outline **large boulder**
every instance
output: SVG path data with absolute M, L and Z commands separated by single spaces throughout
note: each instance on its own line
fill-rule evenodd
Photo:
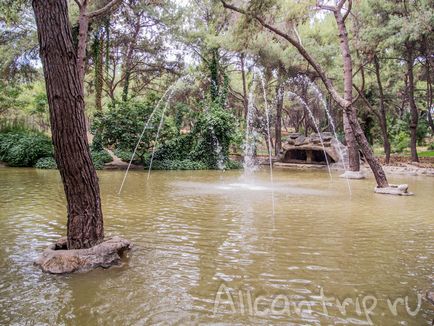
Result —
M 131 244 L 128 240 L 115 236 L 114 236 L 93 247 L 86 249 L 78 249 L 66 250 L 66 237 L 62 238 L 55 243 L 51 245 L 38 257 L 34 263 L 35 265 L 40 267 L 45 272 L 55 274 L 60 274 L 87 271 L 98 267 L 107 268 L 111 266 L 120 264 L 121 256 L 125 250 L 129 250 L 131 248 Z

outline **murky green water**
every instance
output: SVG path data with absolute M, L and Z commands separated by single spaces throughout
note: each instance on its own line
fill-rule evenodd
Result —
M 234 324 L 301 324 L 306 325 L 363 324 L 370 320 L 377 325 L 429 325 L 434 317 L 433 307 L 423 300 L 418 310 L 418 295 L 434 284 L 434 178 L 425 177 L 392 178 L 393 182 L 409 183 L 416 196 L 406 198 L 376 195 L 372 191 L 374 180 L 353 181 L 351 199 L 345 181 L 336 177 L 331 181 L 325 172 L 275 171 L 275 185 L 271 187 L 267 172 L 256 173 L 251 184 L 240 178 L 240 172 L 154 172 L 146 183 L 146 172 L 130 172 L 122 194 L 117 194 L 123 176 L 122 172 L 104 171 L 100 173 L 106 234 L 124 236 L 136 244 L 121 267 L 65 276 L 45 275 L 31 263 L 47 245 L 65 233 L 65 204 L 62 186 L 57 171 L 1 168 L 0 173 L 0 324 L 133 325 L 157 324 L 162 325 L 211 323 Z M 395 315 L 392 303 L 402 297 L 404 304 L 397 302 Z M 345 298 L 347 303 L 344 307 L 339 305 Z

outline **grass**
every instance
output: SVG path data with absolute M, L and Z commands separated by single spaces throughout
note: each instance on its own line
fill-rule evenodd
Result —
M 434 157 L 434 150 L 429 151 L 419 152 L 418 155 L 420 157 Z

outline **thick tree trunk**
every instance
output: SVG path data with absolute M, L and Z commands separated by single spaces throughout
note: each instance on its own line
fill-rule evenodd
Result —
M 391 145 L 390 144 L 388 135 L 386 115 L 385 100 L 384 93 L 381 80 L 380 71 L 380 66 L 379 61 L 377 56 L 374 56 L 374 61 L 376 77 L 378 87 L 379 91 L 380 101 L 380 106 L 379 123 L 382 135 L 383 140 L 383 144 L 385 155 L 385 163 L 388 164 L 390 160 Z
M 55 157 L 63 183 L 67 202 L 67 210 L 68 218 L 67 227 L 68 249 L 76 249 L 93 247 L 104 239 L 103 224 L 103 219 L 97 175 L 92 162 L 86 135 L 84 110 L 83 87 L 81 82 L 69 22 L 67 0 L 33 0 L 32 4 L 34 9 L 38 31 L 41 58 L 43 67 L 49 105 L 52 136 L 55 153 Z
M 375 157 L 369 144 L 363 131 L 358 122 L 357 117 L 355 110 L 351 109 L 347 109 L 346 111 L 348 118 L 348 120 L 353 130 L 355 137 L 366 160 L 368 162 L 376 180 L 378 187 L 383 188 L 389 186 L 386 176 L 382 167 L 378 160 Z
M 360 159 L 358 145 L 351 126 L 349 122 L 348 117 L 344 109 L 343 116 L 343 123 L 346 143 L 347 145 L 349 163 L 348 170 L 351 171 L 360 171 Z
M 418 124 L 419 114 L 415 101 L 414 96 L 414 82 L 413 65 L 414 61 L 413 48 L 414 45 L 413 42 L 406 42 L 407 58 L 406 62 L 407 66 L 407 72 L 408 78 L 407 93 L 410 109 L 410 133 L 411 139 L 410 143 L 411 153 L 411 158 L 412 162 L 419 162 L 417 151 L 417 128 Z

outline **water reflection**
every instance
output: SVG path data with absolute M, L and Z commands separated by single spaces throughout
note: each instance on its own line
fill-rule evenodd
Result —
M 121 195 L 116 195 L 123 176 L 122 172 L 104 171 L 100 173 L 106 234 L 122 234 L 136 245 L 121 267 L 68 276 L 45 275 L 32 266 L 32 261 L 49 243 L 65 232 L 65 204 L 62 187 L 57 171 L 41 171 L 30 169 L 4 169 L 0 170 L 0 324 L 153 324 L 236 323 L 245 324 L 278 322 L 300 324 L 365 323 L 366 317 L 349 308 L 344 316 L 337 307 L 329 307 L 328 314 L 323 311 L 319 294 L 322 288 L 328 296 L 354 299 L 369 295 L 379 299 L 372 318 L 375 323 L 385 325 L 401 323 L 411 325 L 429 324 L 434 315 L 425 301 L 416 317 L 412 317 L 401 306 L 396 317 L 390 314 L 386 299 L 408 296 L 414 309 L 416 294 L 429 287 L 433 282 L 434 224 L 432 194 L 434 190 L 434 179 L 414 177 L 391 180 L 397 183 L 408 182 L 417 196 L 402 198 L 372 194 L 373 180 L 351 182 L 353 196 L 349 198 L 346 181 L 338 178 L 331 180 L 324 172 L 275 171 L 274 184 L 270 184 L 267 172 L 254 174 L 255 180 L 242 180 L 238 171 L 155 172 L 147 182 L 145 172 L 131 171 Z M 279 315 L 255 316 L 239 309 L 240 303 L 262 296 L 260 308 L 269 307 L 277 295 L 284 295 L 295 304 L 308 302 L 314 311 Z M 223 283 L 231 293 L 236 307 L 235 314 L 229 305 L 220 306 L 216 315 L 214 301 L 218 290 Z M 272 215 L 271 192 L 275 196 L 275 211 Z

